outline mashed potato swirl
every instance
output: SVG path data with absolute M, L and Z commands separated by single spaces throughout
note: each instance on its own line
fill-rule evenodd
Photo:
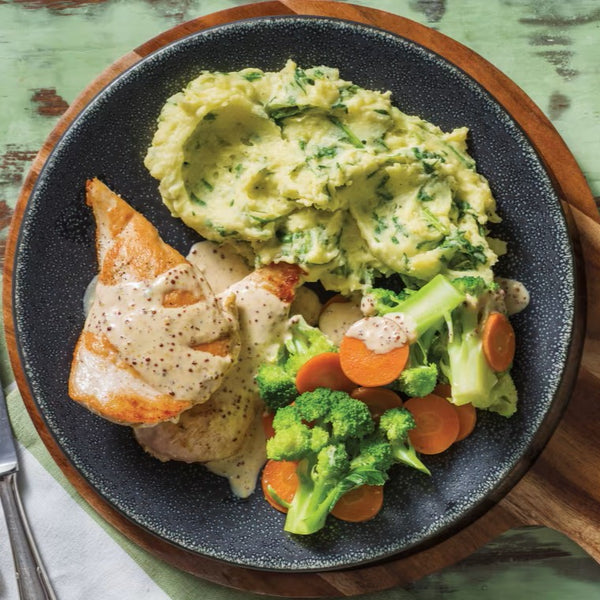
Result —
M 396 273 L 422 284 L 439 272 L 457 275 L 478 274 L 489 280 L 493 277 L 491 268 L 504 249 L 503 244 L 488 237 L 488 224 L 499 221 L 495 201 L 485 178 L 477 172 L 466 147 L 467 128 L 459 128 L 447 133 L 418 117 L 407 115 L 391 104 L 390 94 L 367 90 L 341 79 L 337 69 L 322 66 L 303 70 L 290 60 L 280 72 L 266 72 L 253 68 L 231 73 L 204 72 L 168 100 L 163 109 L 145 163 L 151 174 L 160 181 L 160 193 L 169 210 L 206 239 L 231 245 L 255 267 L 281 261 L 300 265 L 306 272 L 308 281 L 321 281 L 325 288 L 346 294 L 369 287 L 375 278 Z

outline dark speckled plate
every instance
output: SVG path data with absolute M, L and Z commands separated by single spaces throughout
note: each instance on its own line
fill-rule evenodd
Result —
M 463 527 L 495 502 L 524 471 L 544 444 L 564 406 L 572 380 L 565 375 L 568 362 L 580 358 L 573 325 L 577 309 L 575 265 L 567 226 L 552 184 L 539 159 L 521 130 L 488 93 L 456 67 L 421 46 L 375 28 L 331 19 L 291 16 L 243 21 L 204 31 L 170 45 L 134 66 L 101 92 L 74 121 L 44 166 L 26 209 L 18 242 L 13 284 L 16 331 L 21 359 L 34 398 L 51 433 L 68 459 L 101 496 L 140 527 L 190 551 L 239 565 L 276 570 L 319 570 L 346 567 L 425 547 Z M 84 202 L 84 181 L 98 175 L 156 224 L 165 240 L 185 253 L 198 236 L 170 216 L 142 162 L 163 102 L 202 70 L 235 70 L 249 66 L 278 71 L 290 57 L 305 67 L 321 64 L 340 67 L 342 77 L 370 89 L 391 90 L 396 104 L 406 112 L 422 116 L 447 130 L 464 124 L 470 128 L 470 151 L 491 183 L 503 221 L 494 233 L 509 242 L 510 254 L 501 261 L 497 273 L 524 281 L 532 295 L 530 308 L 513 319 L 519 340 L 514 372 L 521 399 L 518 414 L 509 420 L 490 414 L 482 414 L 474 435 L 444 454 L 428 459 L 432 478 L 398 467 L 387 487 L 384 511 L 366 524 L 346 524 L 333 519 L 324 531 L 307 539 L 293 538 L 282 532 L 283 516 L 270 508 L 258 493 L 247 501 L 233 499 L 226 481 L 208 473 L 201 466 L 158 462 L 141 451 L 128 428 L 107 423 L 67 398 L 67 382 L 71 353 L 83 322 L 82 296 L 96 269 L 92 218 Z

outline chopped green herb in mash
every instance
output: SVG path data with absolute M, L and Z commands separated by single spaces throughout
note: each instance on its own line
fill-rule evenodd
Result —
M 487 180 L 476 172 L 474 161 L 466 151 L 467 128 L 459 128 L 447 133 L 418 117 L 407 115 L 391 104 L 390 94 L 367 90 L 339 78 L 338 69 L 322 66 L 303 70 L 290 60 L 280 72 L 266 72 L 253 68 L 231 73 L 204 72 L 165 104 L 145 165 L 160 182 L 160 193 L 171 212 L 208 240 L 228 243 L 257 266 L 280 261 L 301 264 L 310 282 L 320 280 L 327 289 L 347 293 L 370 286 L 375 278 L 398 273 L 421 284 L 440 272 L 455 276 L 477 274 L 491 281 L 491 267 L 504 250 L 502 243 L 488 238 L 487 223 L 500 221 Z

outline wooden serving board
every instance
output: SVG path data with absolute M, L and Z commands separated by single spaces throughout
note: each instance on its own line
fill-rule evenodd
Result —
M 108 521 L 132 540 L 166 562 L 210 581 L 242 590 L 288 597 L 349 596 L 404 585 L 460 560 L 510 528 L 525 525 L 543 525 L 564 532 L 600 563 L 600 437 L 597 432 L 600 411 L 600 218 L 584 176 L 567 147 L 546 117 L 513 82 L 482 58 L 462 45 L 435 31 L 404 18 L 380 11 L 338 2 L 307 0 L 281 0 L 243 6 L 223 11 L 182 24 L 145 43 L 110 66 L 72 103 L 36 157 L 19 197 L 7 245 L 3 297 L 4 321 L 12 366 L 25 403 L 40 435 L 58 464 L 83 497 Z M 573 224 L 576 237 L 573 241 L 585 270 L 587 285 L 587 317 L 584 353 L 572 399 L 550 441 L 524 476 L 480 518 L 445 541 L 418 553 L 352 569 L 318 573 L 271 573 L 232 566 L 179 549 L 132 524 L 99 496 L 68 462 L 47 430 L 31 396 L 16 348 L 12 314 L 12 271 L 19 228 L 28 199 L 41 169 L 55 144 L 76 116 L 99 91 L 125 70 L 152 52 L 184 36 L 217 25 L 246 18 L 287 14 L 306 14 L 341 18 L 380 27 L 427 47 L 461 68 L 490 92 L 522 128 L 541 157 L 562 199 L 567 219 Z

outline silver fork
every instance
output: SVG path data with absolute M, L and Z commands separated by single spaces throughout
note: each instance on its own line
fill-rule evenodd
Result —
M 14 562 L 19 595 L 22 600 L 57 600 L 37 549 L 20 497 L 17 484 L 18 461 L 12 432 L 10 426 L 4 393 L 0 384 L 0 497 L 7 525 Z

